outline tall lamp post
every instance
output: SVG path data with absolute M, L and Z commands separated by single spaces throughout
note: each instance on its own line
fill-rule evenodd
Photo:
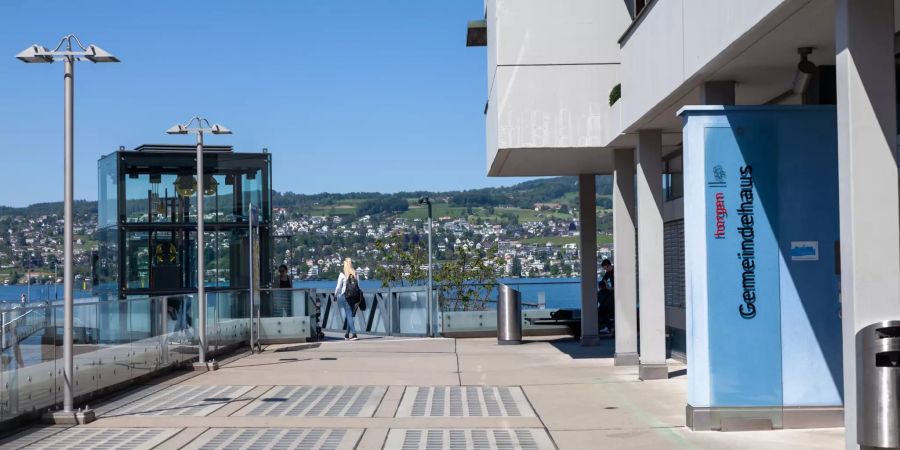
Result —
M 74 374 L 73 351 L 73 307 L 74 273 L 73 250 L 73 185 L 74 136 L 73 123 L 74 85 L 74 62 L 85 60 L 96 63 L 119 62 L 118 58 L 97 46 L 92 44 L 85 47 L 75 35 L 70 34 L 63 37 L 53 51 L 35 43 L 18 54 L 16 58 L 26 63 L 50 63 L 57 61 L 64 61 L 64 231 L 64 322 L 63 345 L 64 373 L 64 396 L 62 412 L 48 416 L 50 421 L 61 423 L 85 422 L 93 420 L 93 412 L 83 411 L 77 414 L 74 410 L 73 380 Z
M 428 212 L 428 288 L 427 297 L 429 320 L 428 319 L 429 329 L 429 335 L 433 334 L 433 326 L 432 322 L 434 318 L 432 308 L 434 308 L 433 301 L 433 275 L 432 271 L 433 265 L 433 257 L 432 236 L 433 232 L 432 203 L 429 197 L 425 196 L 419 199 L 419 204 L 427 204 Z
M 204 242 L 204 174 L 203 149 L 203 137 L 206 132 L 218 135 L 223 134 L 233 134 L 230 130 L 218 124 L 210 125 L 209 121 L 204 118 L 194 116 L 187 123 L 174 125 L 165 132 L 169 134 L 197 134 L 196 156 L 197 170 L 197 184 L 196 188 L 197 200 L 197 270 L 198 314 L 199 354 L 198 361 L 194 366 L 195 370 L 214 370 L 218 368 L 215 364 L 211 366 L 207 364 L 207 358 L 206 313 L 207 305 L 205 293 L 205 265 Z

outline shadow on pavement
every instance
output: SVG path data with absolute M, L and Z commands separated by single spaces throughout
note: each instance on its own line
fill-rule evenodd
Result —
M 597 346 L 582 346 L 580 340 L 575 338 L 567 337 L 548 341 L 552 345 L 559 351 L 568 355 L 574 359 L 590 359 L 613 358 L 615 350 L 614 340 L 608 339 L 601 339 Z

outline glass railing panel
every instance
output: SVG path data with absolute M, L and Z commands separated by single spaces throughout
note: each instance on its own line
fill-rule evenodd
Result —
M 52 323 L 52 312 L 46 307 L 18 308 L 4 312 L 3 347 L 0 363 L 0 400 L 0 418 L 6 420 L 53 402 L 55 394 L 55 368 L 56 348 L 53 334 L 47 330 Z
M 98 314 L 98 320 L 99 346 L 104 349 L 100 358 L 105 367 L 101 370 L 99 384 L 100 388 L 111 386 L 133 378 L 132 350 L 129 343 L 128 332 L 129 327 L 128 310 L 131 302 L 125 301 L 109 301 L 98 303 L 95 308 Z
M 428 327 L 427 298 L 427 290 L 423 289 L 421 290 L 392 292 L 394 311 L 394 331 L 402 335 L 408 334 L 417 335 L 423 335 L 427 334 Z
M 294 342 L 312 340 L 317 334 L 317 319 L 315 315 L 315 295 L 313 291 L 306 289 L 267 289 L 259 291 L 260 327 L 260 339 L 265 343 Z
M 196 295 L 177 296 L 106 301 L 86 301 L 73 305 L 73 358 L 74 368 L 73 387 L 76 398 L 153 372 L 167 366 L 188 361 L 197 357 Z M 62 402 L 64 389 L 62 343 L 64 310 L 61 304 L 3 310 L 0 332 L 0 420 L 7 420 L 35 410 L 42 410 Z M 207 330 L 211 352 L 247 340 L 249 323 L 249 297 L 246 291 L 212 292 L 208 301 Z M 308 309 L 303 302 L 300 310 Z
M 153 323 L 158 321 L 158 316 L 161 312 L 158 307 L 153 307 L 156 303 L 152 298 L 128 301 L 126 307 L 119 310 L 126 314 L 127 329 L 123 330 L 124 342 L 123 348 L 113 348 L 109 350 L 118 359 L 118 355 L 124 352 L 130 356 L 132 376 L 137 377 L 144 376 L 155 370 L 160 350 L 158 341 L 156 337 L 159 333 Z
M 499 293 L 497 286 L 504 284 L 520 292 L 523 312 L 523 330 L 538 329 L 554 326 L 562 333 L 567 332 L 565 322 L 555 322 L 551 315 L 560 309 L 576 309 L 580 318 L 580 282 L 565 280 L 550 282 L 524 279 L 520 281 L 516 280 L 503 280 L 493 285 L 474 285 L 467 288 L 470 298 L 465 301 L 454 298 L 454 293 L 460 293 L 459 289 L 445 290 L 440 301 L 440 318 L 439 329 L 443 334 L 464 333 L 496 333 L 497 314 L 496 309 Z
M 247 340 L 249 333 L 249 294 L 245 291 L 216 292 L 216 313 L 217 317 L 216 324 L 217 339 L 219 340 L 218 345 L 222 348 L 234 345 Z
M 163 349 L 163 359 L 170 364 L 180 364 L 198 356 L 197 346 L 197 337 L 195 328 L 196 316 L 195 295 L 177 295 L 166 297 L 166 326 L 162 341 Z

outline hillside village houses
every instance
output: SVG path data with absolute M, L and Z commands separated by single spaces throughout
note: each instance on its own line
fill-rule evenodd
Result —
M 500 274 L 504 276 L 578 276 L 580 272 L 578 249 L 576 242 L 579 232 L 572 221 L 560 219 L 533 220 L 516 225 L 503 225 L 486 220 L 473 222 L 460 218 L 442 216 L 435 218 L 435 251 L 441 254 L 457 246 L 477 248 L 497 247 L 498 253 L 506 262 Z M 289 218 L 285 214 L 276 214 L 275 235 L 297 235 L 309 233 L 325 238 L 348 238 L 362 243 L 340 251 L 329 247 L 297 249 L 303 266 L 293 274 L 298 278 L 315 279 L 338 269 L 347 256 L 366 263 L 360 268 L 363 278 L 377 277 L 373 266 L 379 259 L 379 252 L 375 247 L 375 241 L 388 238 L 397 233 L 416 236 L 427 236 L 426 225 L 423 220 L 393 217 L 383 221 L 368 215 L 352 220 L 340 216 L 306 215 Z M 613 250 L 611 245 L 598 248 L 598 258 L 610 258 Z M 562 238 L 561 243 L 554 243 L 552 239 L 542 242 L 540 238 Z M 547 210 L 548 204 L 536 205 L 535 210 Z
M 558 204 L 536 203 L 534 217 L 520 223 L 496 223 L 486 218 L 472 220 L 444 215 L 435 218 L 435 250 L 440 256 L 456 247 L 485 248 L 496 246 L 505 263 L 500 272 L 502 276 L 540 277 L 545 276 L 580 276 L 580 267 L 577 242 L 579 232 L 572 219 L 564 219 L 551 213 L 561 210 Z M 374 242 L 398 234 L 426 237 L 426 222 L 417 218 L 373 216 L 308 215 L 293 213 L 286 208 L 274 208 L 275 235 L 309 237 L 305 242 L 339 243 L 303 247 L 297 240 L 293 261 L 293 277 L 300 279 L 316 279 L 330 275 L 340 267 L 344 257 L 351 256 L 360 263 L 361 276 L 367 279 L 377 277 L 376 265 L 381 259 Z M 0 283 L 21 283 L 29 269 L 37 272 L 52 273 L 53 264 L 62 258 L 62 217 L 54 213 L 29 217 L 22 215 L 7 215 L 0 223 Z M 80 279 L 90 275 L 90 258 L 95 245 L 92 237 L 96 230 L 96 214 L 77 214 L 75 229 L 77 237 L 75 255 Z M 610 257 L 613 250 L 611 246 L 599 248 L 598 258 Z M 290 263 L 285 240 L 280 256 L 283 263 Z M 35 278 L 31 282 L 53 282 L 45 276 L 42 280 Z M 19 279 L 9 279 L 15 274 Z
M 7 216 L 0 224 L 0 269 L 9 275 L 0 275 L 0 283 L 6 284 L 25 282 L 26 273 L 31 275 L 31 282 L 51 282 L 56 281 L 46 276 L 38 276 L 40 272 L 52 273 L 56 262 L 62 259 L 62 239 L 64 222 L 61 216 L 56 214 L 43 214 L 32 217 L 18 216 Z M 93 235 L 96 230 L 96 217 L 91 215 L 78 215 L 74 231 L 77 236 L 74 253 L 76 266 L 85 267 L 89 264 L 91 248 L 86 248 L 90 243 L 87 238 Z M 83 269 L 77 278 L 78 282 L 88 274 Z M 21 279 L 13 279 L 12 273 Z

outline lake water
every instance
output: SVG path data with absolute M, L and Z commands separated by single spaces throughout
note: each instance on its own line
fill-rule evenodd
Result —
M 504 279 L 498 280 L 522 292 L 522 302 L 534 305 L 543 299 L 546 309 L 573 308 L 580 309 L 580 283 L 578 278 L 533 278 L 529 279 Z M 118 321 L 104 319 L 98 306 L 76 307 L 75 314 L 76 326 L 84 326 L 95 328 L 102 326 L 101 338 L 116 336 Z M 21 350 L 22 364 L 27 365 L 39 363 L 43 360 L 40 336 L 34 335 L 22 342 Z M 33 302 L 40 302 L 62 298 L 62 285 L 56 291 L 53 285 L 32 285 L 30 291 Z M 139 303 L 129 308 L 131 326 L 136 326 L 147 333 L 151 330 L 140 328 L 144 326 L 149 327 L 149 305 Z M 27 286 L 13 285 L 15 286 L 0 286 L 0 302 L 18 304 L 21 295 L 28 292 Z M 319 280 L 317 281 L 296 281 L 294 287 L 334 290 L 335 280 Z M 378 280 L 362 280 L 360 284 L 363 291 L 380 289 L 382 283 Z M 91 292 L 78 289 L 75 293 L 76 298 L 91 298 Z M 61 320 L 61 309 L 56 309 L 57 320 Z M 496 299 L 496 289 L 490 298 Z
M 567 308 L 580 308 L 580 278 L 502 278 L 500 282 L 507 284 L 521 292 L 523 303 L 538 303 L 542 296 L 548 309 Z M 52 285 L 32 285 L 30 289 L 31 299 L 35 302 L 42 302 L 46 300 L 63 300 L 63 288 L 61 284 L 56 286 Z M 18 303 L 22 294 L 27 294 L 29 288 L 25 285 L 12 285 L 10 286 L 0 286 L 0 302 L 7 303 Z M 295 281 L 293 286 L 301 288 L 334 289 L 335 280 L 318 280 L 316 281 Z M 363 290 L 372 290 L 380 288 L 382 283 L 378 280 L 362 280 L 360 285 Z M 91 291 L 75 290 L 75 298 L 91 298 Z
M 13 302 L 18 303 L 23 294 L 30 295 L 31 300 L 35 302 L 42 302 L 46 300 L 63 300 L 63 286 L 61 283 L 57 285 L 31 285 L 30 288 L 26 285 L 16 285 L 0 286 L 0 302 Z M 91 297 L 91 291 L 76 289 L 74 293 L 76 298 L 82 298 Z
M 500 278 L 499 282 L 506 284 L 521 292 L 523 303 L 532 304 L 537 304 L 542 296 L 547 309 L 570 308 L 580 309 L 580 278 Z M 295 287 L 326 289 L 334 289 L 336 282 L 332 280 L 320 280 L 316 281 L 298 281 L 294 283 Z M 362 290 L 381 288 L 381 282 L 377 280 L 362 280 L 360 286 Z M 493 294 L 493 298 L 496 298 L 496 289 Z

